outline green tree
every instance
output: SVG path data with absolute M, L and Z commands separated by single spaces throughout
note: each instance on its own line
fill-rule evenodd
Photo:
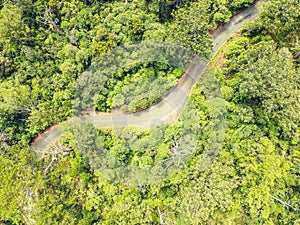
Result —
M 240 78 L 239 91 L 237 94 L 237 98 L 253 107 L 257 116 L 257 122 L 265 125 L 268 124 L 273 124 L 277 128 L 281 135 L 287 138 L 295 138 L 294 136 L 297 131 L 299 123 L 299 113 L 300 108 L 299 93 L 299 86 L 300 78 L 296 73 L 293 63 L 293 58 L 290 52 L 285 48 L 277 50 L 272 42 L 263 42 L 254 46 L 239 57 L 240 70 L 239 77 Z
M 23 149 L 16 145 L 6 149 L 6 154 L 0 154 L 0 220 L 5 220 L 13 222 L 15 224 L 25 223 L 32 219 L 32 213 L 35 209 L 35 192 L 41 181 L 39 177 L 34 168 L 35 163 L 34 159 L 32 155 L 28 149 Z
M 5 4 L 3 8 L 1 9 L 0 14 L 0 25 L 1 23 L 0 32 L 0 47 L 9 50 L 9 49 L 14 50 L 10 48 L 11 44 L 14 48 L 19 47 L 21 47 L 19 45 L 24 42 L 26 35 L 27 32 L 29 32 L 29 29 L 25 24 L 22 19 L 22 10 L 16 6 L 15 5 Z
M 273 0 L 271 1 L 266 1 L 263 5 L 263 10 L 260 21 L 262 22 L 262 26 L 266 29 L 267 33 L 271 35 L 280 45 L 285 46 L 291 41 L 293 46 L 297 44 L 300 30 L 300 13 L 299 0 Z
M 178 9 L 174 14 L 174 20 L 168 28 L 168 34 L 170 41 L 173 41 L 182 46 L 190 49 L 201 56 L 205 56 L 208 57 L 210 52 L 211 52 L 212 42 L 211 38 L 208 33 L 209 25 L 208 11 L 209 5 L 206 0 L 199 2 L 193 2 L 188 6 Z
M 228 215 L 234 207 L 234 202 L 233 193 L 237 186 L 238 182 L 234 169 L 231 164 L 234 160 L 227 153 L 223 152 L 221 157 L 216 159 L 208 169 L 209 170 L 203 172 L 199 177 L 192 180 L 187 180 L 185 184 L 180 187 L 180 193 L 175 197 L 179 199 L 177 201 L 178 206 L 174 211 L 180 214 L 177 218 L 177 224 L 213 224 L 226 221 L 230 224 L 230 219 Z M 200 157 L 194 159 L 195 161 L 194 165 L 190 169 L 192 174 L 196 174 L 200 172 L 194 167 L 198 166 Z

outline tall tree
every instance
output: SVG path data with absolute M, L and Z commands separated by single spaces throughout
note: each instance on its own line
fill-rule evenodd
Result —
M 169 32 L 168 36 L 170 37 L 169 40 L 192 50 L 201 56 L 208 56 L 211 50 L 212 44 L 211 38 L 208 33 L 209 25 L 209 17 L 208 13 L 209 5 L 207 1 L 193 2 L 188 6 L 178 9 L 174 14 L 175 19 L 170 25 L 168 30 Z
M 16 6 L 15 5 L 5 4 L 3 8 L 0 11 L 0 25 L 1 23 L 0 30 L 0 48 L 5 48 L 7 51 L 12 52 L 16 47 L 20 47 L 19 45 L 23 42 L 27 32 L 30 30 L 28 28 L 23 21 L 22 16 L 22 10 Z M 12 50 L 11 46 L 15 47 L 13 49 Z
M 34 201 L 34 193 L 38 185 L 39 187 L 39 181 L 38 176 L 34 174 L 34 161 L 32 156 L 27 149 L 21 149 L 17 146 L 7 148 L 6 154 L 0 154 L 0 221 L 5 220 L 13 222 L 13 224 L 20 224 L 28 223 L 28 221 L 32 219 L 31 214 L 35 210 Z
M 261 20 L 265 29 L 266 29 L 267 33 L 271 35 L 274 39 L 282 45 L 285 46 L 287 45 L 287 39 L 294 39 L 295 42 L 292 44 L 296 44 L 296 40 L 298 42 L 299 35 L 300 29 L 300 0 L 268 0 L 263 5 L 263 11 L 261 16 Z
M 273 42 L 261 42 L 243 53 L 239 58 L 239 74 L 240 79 L 239 90 L 237 94 L 239 99 L 253 107 L 257 116 L 257 122 L 265 125 L 268 124 L 273 124 L 275 128 L 279 131 L 281 136 L 292 138 L 296 133 L 299 125 L 300 115 L 299 117 L 300 105 L 299 93 L 300 77 L 296 73 L 293 63 L 293 58 L 288 49 L 283 48 L 277 50 Z

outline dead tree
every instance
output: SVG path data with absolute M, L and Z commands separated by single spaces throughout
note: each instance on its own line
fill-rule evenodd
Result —
M 42 155 L 40 159 L 42 160 L 46 159 L 50 159 L 50 163 L 48 165 L 44 170 L 45 173 L 49 170 L 55 161 L 58 160 L 59 156 L 62 156 L 68 154 L 72 150 L 68 148 L 67 148 L 60 143 L 56 143 L 54 144 L 49 146 L 47 149 L 38 151 L 36 152 L 39 153 Z
M 34 212 L 34 200 L 36 197 L 34 193 L 31 189 L 30 189 L 25 192 L 26 196 L 26 201 L 27 199 L 26 206 L 22 209 L 24 210 L 24 214 L 23 217 L 26 225 L 36 224 L 34 223 L 36 222 L 32 217 L 32 212 Z
M 170 212 L 166 211 L 162 212 L 160 208 L 161 207 L 157 207 L 159 218 L 160 221 L 159 222 L 160 225 L 175 224 L 173 220 L 167 215 L 171 214 L 174 214 L 174 212 Z
M 299 209 L 284 201 L 272 195 L 271 196 L 272 198 L 280 203 L 284 206 L 292 208 L 294 211 L 299 211 L 300 209 Z
M 12 70 L 10 60 L 9 62 L 8 58 L 4 57 L 0 57 L 0 78 L 7 76 L 11 71 Z
M 165 225 L 166 224 L 164 220 L 164 219 L 166 215 L 166 213 L 162 213 L 159 207 L 158 208 L 158 212 L 160 220 L 160 225 Z
M 73 45 L 77 47 L 79 49 L 80 49 L 79 42 L 78 44 L 78 39 L 74 34 L 70 34 L 69 37 L 69 42 Z
M 176 160 L 177 162 L 177 166 L 184 165 L 182 166 L 187 167 L 184 161 L 184 158 L 191 154 L 191 152 L 188 148 L 192 145 L 190 144 L 189 146 L 185 147 L 179 143 L 179 141 L 176 136 L 177 135 L 173 134 L 173 138 L 170 138 L 171 143 L 172 143 L 170 151 L 171 153 L 170 157 L 169 157 L 162 161 L 167 163 L 165 164 L 167 165 L 165 169 L 166 171 Z
M 0 132 L 0 148 L 4 150 L 5 152 L 7 148 L 7 142 L 6 144 L 7 139 L 6 135 L 2 132 Z M 0 153 L 1 155 L 1 151 Z
M 40 18 L 42 19 L 38 19 L 38 21 L 44 24 L 49 26 L 49 28 L 54 29 L 54 31 L 58 32 L 62 32 L 61 31 L 58 25 L 59 21 L 59 19 L 53 16 L 53 13 L 52 13 L 50 8 L 46 6 L 45 8 L 45 12 L 43 16 Z

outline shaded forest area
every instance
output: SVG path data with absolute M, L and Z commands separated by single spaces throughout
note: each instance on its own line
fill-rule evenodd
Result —
M 31 139 L 50 126 L 72 116 L 76 84 L 81 74 L 100 58 L 112 49 L 132 42 L 149 40 L 170 41 L 191 49 L 205 57 L 211 53 L 212 40 L 207 32 L 222 22 L 228 22 L 232 15 L 254 2 L 250 0 L 160 1 L 54 1 L 40 1 L 0 1 L 0 188 L 0 224 L 300 224 L 300 144 L 299 114 L 300 108 L 299 42 L 300 0 L 283 0 L 263 1 L 262 12 L 258 19 L 247 24 L 224 45 L 212 59 L 207 72 L 214 76 L 219 86 L 220 92 L 213 101 L 206 96 L 207 88 L 211 90 L 217 86 L 205 87 L 200 82 L 194 87 L 189 101 L 176 124 L 157 127 L 146 130 L 128 128 L 96 130 L 87 123 L 71 124 L 65 126 L 66 133 L 59 142 L 42 152 L 35 152 L 30 146 Z M 145 77 L 156 75 L 167 84 L 166 90 L 177 82 L 182 71 L 167 64 L 145 63 L 126 68 L 111 77 L 95 101 L 96 109 L 108 112 L 122 104 L 121 94 L 136 91 L 125 110 L 135 111 L 148 105 L 165 93 L 153 93 L 150 87 L 148 101 L 140 103 L 140 92 L 133 87 L 142 85 Z M 124 182 L 123 174 L 116 169 L 119 162 L 142 171 L 163 162 L 163 179 L 135 173 L 135 179 Z M 226 117 L 226 130 L 222 137 L 222 146 L 218 153 L 210 152 L 211 146 L 218 144 L 219 134 L 214 132 L 220 121 Z M 205 171 L 198 168 L 207 154 L 211 160 Z M 99 168 L 98 153 L 105 150 L 107 154 L 101 160 L 107 168 Z M 120 100 L 112 104 L 113 97 Z M 212 143 L 210 137 L 216 137 Z M 112 179 L 105 179 L 106 175 Z

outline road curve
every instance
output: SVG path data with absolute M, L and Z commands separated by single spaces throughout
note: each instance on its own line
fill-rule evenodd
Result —
M 80 117 L 82 119 L 90 121 L 96 126 L 101 128 L 118 127 L 126 127 L 128 126 L 144 128 L 148 128 L 154 125 L 169 123 L 176 121 L 189 96 L 193 86 L 207 66 L 209 60 L 199 60 L 195 59 L 191 65 L 177 84 L 160 102 L 142 111 L 134 113 L 124 113 L 117 111 L 110 113 L 91 114 Z M 253 5 L 231 18 L 230 22 L 226 24 L 214 32 L 213 36 L 213 42 L 214 46 L 212 55 L 214 55 L 221 46 L 228 40 L 231 35 L 241 28 L 243 24 L 256 18 L 259 14 L 259 10 L 258 6 L 262 3 L 259 1 Z M 37 137 L 33 142 L 33 147 L 38 150 L 41 151 L 48 145 L 55 142 L 63 133 L 60 127 L 60 123 L 48 129 L 47 131 Z

